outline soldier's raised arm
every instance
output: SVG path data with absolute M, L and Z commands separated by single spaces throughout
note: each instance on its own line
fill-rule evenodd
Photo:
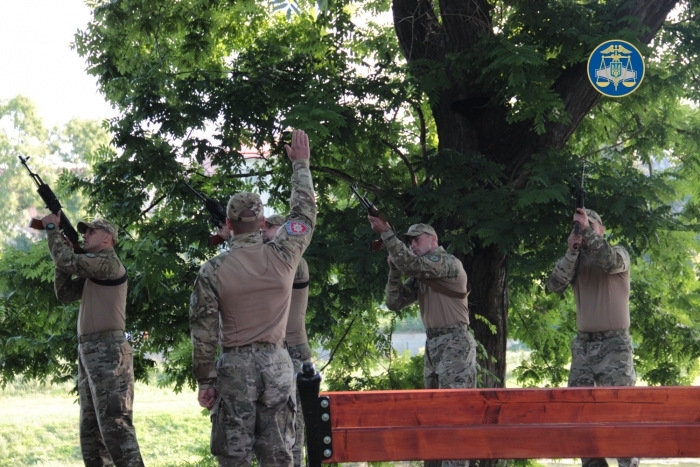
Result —
M 121 264 L 112 260 L 112 256 L 103 252 L 76 254 L 72 248 L 68 245 L 58 229 L 47 229 L 49 250 L 56 267 L 66 274 L 75 275 L 84 278 L 92 278 L 102 280 L 114 279 L 119 275 Z
M 292 185 L 292 192 L 290 200 L 290 212 L 284 224 L 278 231 L 271 243 L 279 255 L 290 264 L 298 262 L 301 256 L 310 243 L 316 220 L 316 204 L 310 168 L 310 153 L 308 137 L 302 130 L 294 130 L 292 137 L 292 146 L 284 145 L 293 166 Z
M 630 258 L 628 252 L 620 245 L 612 246 L 601 236 L 597 234 L 590 227 L 581 233 L 596 262 L 607 274 L 618 274 L 630 270 Z

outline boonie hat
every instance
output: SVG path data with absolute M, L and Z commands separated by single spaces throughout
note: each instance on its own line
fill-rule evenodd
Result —
M 118 243 L 118 236 L 116 227 L 110 222 L 104 219 L 96 219 L 91 222 L 79 222 L 77 226 L 78 233 L 84 234 L 88 228 L 105 230 L 107 232 L 112 235 L 114 243 Z
M 427 233 L 436 237 L 438 237 L 434 229 L 430 225 L 421 223 L 417 224 L 411 225 L 406 233 L 400 236 L 403 242 L 407 242 L 409 237 L 415 237 L 424 233 Z
M 253 222 L 259 219 L 263 213 L 263 204 L 260 196 L 254 193 L 246 192 L 234 194 L 230 199 L 227 206 L 227 217 L 233 221 L 248 222 Z
M 275 214 L 268 217 L 266 217 L 265 222 L 273 226 L 278 226 L 283 224 L 286 222 L 286 218 L 278 214 Z
M 603 224 L 599 214 L 594 211 L 590 209 L 586 209 L 586 212 L 589 219 L 589 222 L 592 221 L 597 223 L 602 226 Z

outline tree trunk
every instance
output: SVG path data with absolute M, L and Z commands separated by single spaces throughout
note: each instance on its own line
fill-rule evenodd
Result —
M 490 246 L 462 259 L 471 289 L 468 300 L 470 313 L 470 326 L 474 331 L 476 340 L 484 346 L 488 355 L 488 359 L 479 359 L 478 364 L 489 373 L 481 372 L 481 387 L 505 387 L 506 358 L 508 299 L 507 268 L 506 258 L 498 250 L 495 246 Z

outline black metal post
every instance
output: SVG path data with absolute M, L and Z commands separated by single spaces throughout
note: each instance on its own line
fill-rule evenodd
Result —
M 296 374 L 297 386 L 301 402 L 306 429 L 307 462 L 309 467 L 321 467 L 322 461 L 332 456 L 332 444 L 330 414 L 330 405 L 328 397 L 319 397 L 320 392 L 321 374 L 315 370 L 313 363 L 307 362 L 302 365 L 302 371 Z

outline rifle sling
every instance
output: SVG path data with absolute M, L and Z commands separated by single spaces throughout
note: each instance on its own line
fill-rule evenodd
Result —
M 293 289 L 301 289 L 305 288 L 309 286 L 310 281 L 307 281 L 303 282 L 293 283 Z
M 435 291 L 451 298 L 462 299 L 466 299 L 471 291 L 468 291 L 463 293 L 454 291 L 447 288 L 435 279 L 419 279 L 418 280 Z
M 92 278 L 88 279 L 96 284 L 103 286 L 117 286 L 127 282 L 127 274 L 125 273 L 121 278 L 109 280 L 101 280 Z

